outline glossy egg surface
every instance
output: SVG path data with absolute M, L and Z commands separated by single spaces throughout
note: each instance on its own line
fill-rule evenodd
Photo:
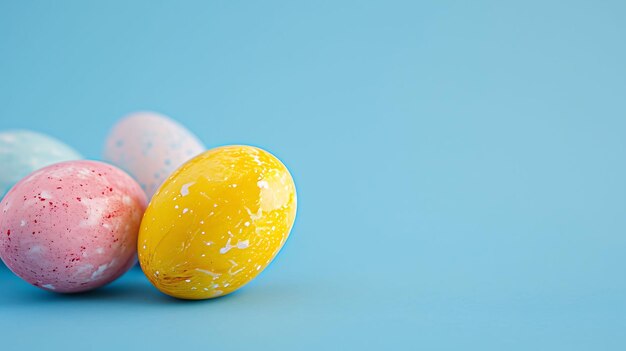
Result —
M 164 183 L 152 199 L 142 221 L 138 243 L 139 261 L 144 272 L 156 288 L 169 295 L 185 299 L 203 299 L 221 296 L 236 290 L 254 278 L 272 261 L 287 239 L 296 215 L 296 189 L 289 171 L 278 159 L 268 152 L 251 146 L 225 146 L 206 151 L 183 165 Z

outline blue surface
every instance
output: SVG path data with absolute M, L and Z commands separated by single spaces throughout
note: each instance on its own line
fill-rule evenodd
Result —
M 625 350 L 626 346 L 626 64 L 626 4 L 622 1 L 431 1 L 199 2 L 109 1 L 100 3 L 3 1 L 0 5 L 0 128 L 28 127 L 57 136 L 90 158 L 98 158 L 109 126 L 126 113 L 146 109 L 167 113 L 196 132 L 208 146 L 236 143 L 259 145 L 277 154 L 293 172 L 299 191 L 299 213 L 292 235 L 278 259 L 257 280 L 229 297 L 203 302 L 182 302 L 160 295 L 136 269 L 106 288 L 80 296 L 61 296 L 39 291 L 0 269 L 0 348 L 39 347 L 194 349 L 320 350 L 343 349 L 511 350 Z

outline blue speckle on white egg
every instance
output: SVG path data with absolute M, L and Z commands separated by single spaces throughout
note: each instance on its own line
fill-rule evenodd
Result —
M 0 132 L 0 196 L 2 196 L 19 180 L 34 171 L 54 163 L 65 161 L 82 159 L 82 156 L 76 151 L 62 142 L 52 137 L 37 132 L 25 130 L 9 130 Z
M 193 157 L 205 151 L 205 147 L 196 136 L 179 123 L 163 115 L 152 112 L 138 112 L 124 118 L 115 124 L 107 138 L 103 159 L 123 169 L 136 179 L 148 196 L 150 198 L 175 169 Z

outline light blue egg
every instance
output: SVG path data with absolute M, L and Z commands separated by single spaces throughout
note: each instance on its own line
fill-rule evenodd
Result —
M 62 142 L 52 137 L 36 132 L 25 130 L 10 130 L 1 132 L 0 133 L 0 197 L 4 195 L 15 183 L 30 173 L 51 164 L 69 160 L 82 159 L 82 156 L 76 151 Z

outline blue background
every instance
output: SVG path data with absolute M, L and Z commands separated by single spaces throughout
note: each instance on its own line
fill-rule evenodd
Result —
M 209 146 L 238 143 L 258 145 L 275 153 L 292 170 L 299 192 L 299 213 L 292 235 L 276 261 L 259 278 L 231 296 L 203 302 L 181 302 L 157 293 L 137 268 L 106 288 L 78 296 L 60 296 L 37 290 L 0 268 L 0 333 L 3 349 L 60 347 L 160 349 L 278 349 L 317 350 L 346 349 L 509 350 L 623 350 L 626 346 L 626 23 L 626 4 L 622 1 L 258 1 L 158 1 L 42 2 L 3 0 L 0 5 L 0 128 L 31 128 L 60 138 L 89 157 L 99 159 L 107 131 L 119 117 L 139 109 L 166 113 L 190 128 Z

